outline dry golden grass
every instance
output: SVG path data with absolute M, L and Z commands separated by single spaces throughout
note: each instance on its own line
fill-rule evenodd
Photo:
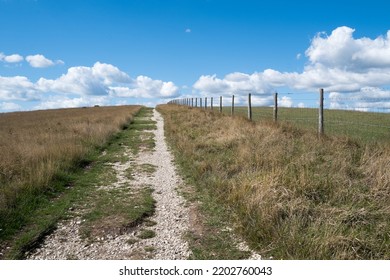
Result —
M 201 188 L 208 188 L 213 190 L 220 201 L 229 205 L 237 216 L 237 228 L 254 247 L 258 248 L 263 255 L 286 259 L 386 259 L 390 257 L 390 145 L 357 142 L 344 137 L 325 137 L 319 140 L 317 135 L 291 126 L 260 123 L 252 123 L 241 117 L 233 118 L 215 113 L 175 106 L 163 105 L 158 108 L 164 115 L 168 138 L 177 152 L 177 158 Z
M 68 169 L 75 165 L 79 164 L 90 150 L 102 145 L 116 132 L 129 122 L 134 114 L 139 110 L 141 106 L 119 106 L 115 107 L 104 107 L 69 109 L 23 112 L 0 114 L 0 216 L 12 215 L 12 211 L 22 202 L 21 197 L 29 193 L 31 194 L 44 192 L 50 188 L 50 183 L 58 172 Z

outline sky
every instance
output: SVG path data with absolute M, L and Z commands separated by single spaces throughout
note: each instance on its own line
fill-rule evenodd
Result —
M 320 88 L 324 89 L 330 101 L 328 106 L 336 109 L 344 106 L 362 110 L 375 107 L 390 107 L 390 31 L 390 1 L 301 1 L 274 0 L 270 1 L 184 0 L 0 0 L 0 112 L 4 112 L 101 105 L 139 104 L 150 106 L 167 102 L 172 99 L 185 97 L 228 96 L 236 94 L 238 102 L 243 102 L 247 93 L 253 93 L 255 105 L 270 105 L 272 92 L 282 92 L 281 106 L 312 106 L 298 99 L 305 94 L 314 96 Z M 339 100 L 350 100 L 347 105 Z

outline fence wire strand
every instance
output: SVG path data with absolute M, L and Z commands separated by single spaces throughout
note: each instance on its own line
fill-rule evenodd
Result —
M 330 134 L 345 135 L 366 140 L 385 140 L 390 139 L 390 97 L 385 97 L 381 96 L 377 97 L 333 96 L 330 94 L 324 94 L 324 118 L 325 134 Z M 315 93 L 301 93 L 283 92 L 277 94 L 277 122 L 289 122 L 306 129 L 318 129 L 319 113 L 319 95 Z M 273 121 L 275 117 L 274 112 L 274 94 L 251 94 L 252 114 L 252 120 L 257 121 Z M 238 95 L 234 97 L 234 115 L 248 117 L 248 96 Z M 232 96 L 222 96 L 222 112 L 226 114 L 232 114 Z M 186 99 L 174 100 L 169 103 L 192 106 L 192 98 Z M 213 111 L 220 111 L 220 97 L 213 96 Z M 202 97 L 202 109 L 205 105 L 205 97 Z M 210 96 L 208 96 L 208 105 L 207 109 L 210 110 Z M 197 98 L 197 107 L 200 107 L 200 98 Z

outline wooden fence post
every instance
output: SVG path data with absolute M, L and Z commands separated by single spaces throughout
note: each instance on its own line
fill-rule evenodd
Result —
M 220 96 L 220 107 L 219 110 L 221 114 L 222 112 L 222 96 Z
M 274 94 L 274 103 L 273 114 L 273 118 L 274 122 L 277 122 L 278 114 L 278 94 L 276 91 Z
M 321 87 L 320 91 L 319 114 L 319 123 L 318 132 L 319 136 L 322 136 L 324 133 L 324 117 L 323 113 L 324 99 L 324 91 Z
M 232 117 L 234 114 L 234 95 L 232 95 L 232 100 L 231 113 Z
M 200 108 L 202 108 L 202 98 L 200 98 Z
M 191 107 L 194 107 L 194 98 L 191 98 Z
M 205 108 L 207 111 L 207 97 L 205 97 Z
M 198 98 L 195 98 L 195 107 L 197 107 L 197 102 L 198 104 L 197 100 L 198 102 Z
M 213 97 L 211 97 L 210 103 L 211 101 L 210 105 L 212 112 L 213 110 Z
M 252 120 L 252 112 L 251 97 L 251 93 L 249 93 L 248 96 L 248 118 L 251 122 Z

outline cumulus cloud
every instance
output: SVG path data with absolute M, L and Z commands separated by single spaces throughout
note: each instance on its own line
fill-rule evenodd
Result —
M 24 58 L 20 55 L 18 54 L 6 55 L 2 53 L 0 53 L 0 61 L 2 61 L 8 63 L 18 63 L 24 60 Z
M 42 91 L 46 92 L 69 93 L 85 95 L 108 95 L 110 91 L 110 86 L 115 84 L 126 83 L 131 83 L 131 78 L 126 74 L 113 65 L 96 62 L 93 67 L 78 66 L 69 68 L 66 74 L 64 74 L 60 77 L 54 80 L 50 79 L 40 78 L 37 83 L 37 88 Z
M 198 90 L 206 94 L 216 94 L 229 95 L 234 93 L 238 94 L 251 92 L 256 93 L 262 93 L 267 92 L 272 89 L 272 85 L 265 80 L 264 76 L 268 75 L 266 71 L 264 73 L 260 73 L 248 74 L 235 72 L 227 75 L 222 79 L 217 78 L 216 75 L 204 75 L 199 78 L 193 85 L 194 89 Z M 277 83 L 277 79 L 275 76 L 275 83 Z
M 37 55 L 30 55 L 26 57 L 26 61 L 30 64 L 31 67 L 38 68 L 44 68 L 53 66 L 57 64 L 63 64 L 65 63 L 61 60 L 53 61 L 40 54 L 35 54 Z
M 0 100 L 32 100 L 36 98 L 38 93 L 34 84 L 28 78 L 21 76 L 8 77 L 4 77 L 0 76 Z
M 138 76 L 133 82 L 130 86 L 124 87 L 110 87 L 110 91 L 111 95 L 121 97 L 132 97 L 151 98 L 155 97 L 170 98 L 175 96 L 178 91 L 178 87 L 172 82 L 164 82 L 160 80 L 154 80 L 146 76 Z
M 37 83 L 37 88 L 42 91 L 47 92 L 69 93 L 85 95 L 109 95 L 113 97 L 131 97 L 154 98 L 169 98 L 175 96 L 178 91 L 178 87 L 172 82 L 166 82 L 159 80 L 155 80 L 146 76 L 139 76 L 133 79 L 113 65 L 97 62 L 91 67 L 82 66 L 69 68 L 67 73 L 54 80 L 50 80 L 43 78 L 39 79 Z
M 0 61 L 7 63 L 16 63 L 23 62 L 21 61 L 25 60 L 28 62 L 31 67 L 38 68 L 44 68 L 56 65 L 63 64 L 65 63 L 61 60 L 59 60 L 53 61 L 40 54 L 26 56 L 26 58 L 18 54 L 6 55 L 4 53 L 0 53 Z
M 43 100 L 40 105 L 39 109 L 48 108 L 69 107 L 86 106 L 96 104 L 102 104 L 108 100 L 114 98 L 172 98 L 178 94 L 178 87 L 172 82 L 158 81 L 146 76 L 139 76 L 134 79 L 127 74 L 111 64 L 97 62 L 91 67 L 81 66 L 69 68 L 67 72 L 56 79 L 51 79 L 41 78 L 35 83 L 31 81 L 26 77 L 19 76 L 11 77 L 4 77 L 0 76 L 0 100 L 8 101 L 15 100 Z
M 345 69 L 358 71 L 359 70 L 365 70 L 369 68 L 377 68 L 390 67 L 390 32 L 389 30 L 385 36 L 380 36 L 374 39 L 364 37 L 362 38 L 356 39 L 352 36 L 355 30 L 349 27 L 344 26 L 335 29 L 329 36 L 322 32 L 317 34 L 312 41 L 311 46 L 307 49 L 306 54 L 312 64 L 318 63 L 328 67 Z
M 244 73 L 232 73 L 220 78 L 215 75 L 203 75 L 194 83 L 193 88 L 204 95 L 225 95 L 254 93 L 268 95 L 281 88 L 289 88 L 293 90 L 300 90 L 317 92 L 319 88 L 324 88 L 328 92 L 333 92 L 333 97 L 337 94 L 366 98 L 364 102 L 355 102 L 352 106 L 369 107 L 368 103 L 375 105 L 373 100 L 368 100 L 367 96 L 379 98 L 385 96 L 390 97 L 390 92 L 381 90 L 381 87 L 390 85 L 390 30 L 384 35 L 373 39 L 369 38 L 354 38 L 353 34 L 355 30 L 349 27 L 343 26 L 334 29 L 329 36 L 323 32 L 317 34 L 312 40 L 305 53 L 308 62 L 302 72 L 282 72 L 272 69 L 268 69 L 250 74 Z M 280 105 L 288 107 L 294 105 L 291 97 L 281 98 Z M 340 108 L 343 104 L 333 98 L 331 104 L 332 108 Z M 267 107 L 267 99 L 263 98 L 257 102 Z M 301 101 L 295 106 L 306 106 Z M 380 104 L 385 104 L 383 100 Z

